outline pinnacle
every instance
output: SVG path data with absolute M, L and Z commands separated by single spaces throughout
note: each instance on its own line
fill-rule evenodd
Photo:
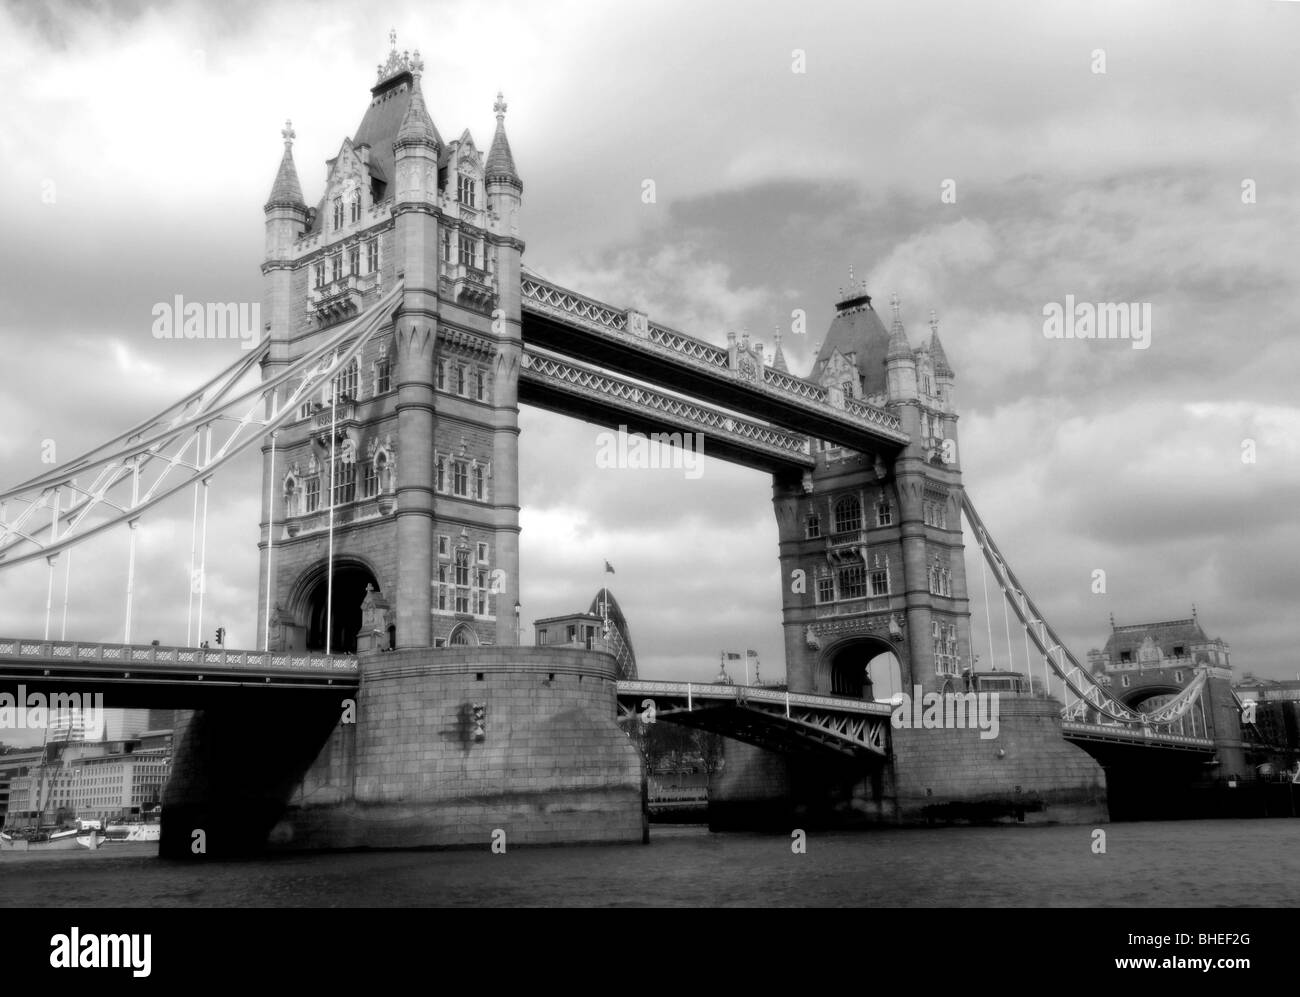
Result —
M 420 84 L 420 76 L 417 71 L 414 75 L 409 103 L 397 134 L 397 142 L 421 142 L 437 146 L 441 145 L 440 138 L 427 109 Z M 415 58 L 418 60 L 418 51 Z
M 519 184 L 519 179 L 504 126 L 504 117 L 507 107 L 502 94 L 498 93 L 494 108 L 497 119 L 497 127 L 486 162 L 485 176 L 487 180 L 500 179 Z
M 282 134 L 285 147 L 281 162 L 266 207 L 281 205 L 306 207 L 292 153 L 292 143 L 295 135 L 290 122 L 286 121 Z

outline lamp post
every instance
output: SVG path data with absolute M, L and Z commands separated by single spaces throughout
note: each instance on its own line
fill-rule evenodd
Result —
M 516 620 L 517 645 L 522 646 L 521 610 L 521 605 L 517 600 L 514 606 L 514 612 Z

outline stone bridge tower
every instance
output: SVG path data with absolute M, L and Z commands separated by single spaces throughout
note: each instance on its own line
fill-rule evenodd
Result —
M 961 687 L 960 674 L 970 663 L 970 628 L 961 531 L 961 471 L 957 446 L 957 418 L 952 393 L 954 377 L 941 344 L 932 311 L 928 343 L 915 349 L 909 343 L 895 296 L 890 330 L 886 329 L 861 283 L 843 294 L 809 376 L 829 389 L 832 400 L 841 395 L 880 405 L 899 417 L 912 442 L 897 452 L 856 453 L 815 440 L 816 468 L 799 479 L 778 476 L 773 483 L 783 581 L 783 612 L 788 680 L 791 691 L 882 699 L 920 684 L 926 692 Z
M 266 207 L 265 305 L 271 348 L 263 376 L 270 377 L 380 299 L 399 280 L 405 287 L 400 309 L 334 384 L 304 406 L 264 455 L 259 614 L 266 615 L 269 556 L 272 648 L 355 650 L 517 644 L 518 560 L 518 460 L 517 383 L 521 344 L 517 218 L 522 190 L 504 128 L 505 103 L 498 94 L 496 134 L 485 159 L 468 130 L 449 143 L 440 135 L 425 104 L 420 53 L 399 53 L 394 43 L 357 130 L 327 163 L 324 190 L 312 208 L 305 201 L 292 154 L 293 129 L 286 127 L 283 158 Z

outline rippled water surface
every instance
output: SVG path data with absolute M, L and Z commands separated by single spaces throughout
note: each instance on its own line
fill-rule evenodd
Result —
M 177 863 L 158 859 L 150 846 L 108 846 L 96 853 L 77 851 L 37 856 L 0 853 L 0 906 L 537 906 L 776 906 L 780 905 L 887 906 L 1300 906 L 1300 819 L 1273 820 L 1166 822 L 1106 825 L 1106 854 L 1092 853 L 1092 827 L 1017 827 L 810 833 L 805 854 L 793 854 L 788 837 L 741 833 L 714 834 L 697 827 L 652 827 L 651 845 L 511 849 L 502 856 L 483 851 L 350 853 L 281 856 L 250 862 Z

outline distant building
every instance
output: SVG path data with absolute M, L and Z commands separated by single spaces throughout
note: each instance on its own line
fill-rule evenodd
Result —
M 122 740 L 51 745 L 43 752 L 28 753 L 9 781 L 5 825 L 22 826 L 44 822 L 67 823 L 78 817 L 107 818 L 159 803 L 170 771 L 172 731 L 143 732 L 140 737 Z M 13 755 L 0 757 L 0 772 L 9 761 Z
M 11 786 L 14 779 L 25 776 L 30 768 L 39 766 L 43 751 L 38 749 L 25 751 L 14 751 L 0 756 L 0 826 L 4 825 L 5 817 L 10 808 Z
M 1088 669 L 1121 701 L 1131 708 L 1154 709 L 1175 695 L 1190 682 L 1199 666 L 1208 666 L 1215 677 L 1230 679 L 1229 647 L 1222 639 L 1209 637 L 1202 628 L 1194 609 L 1192 617 L 1187 619 L 1117 626 L 1111 621 L 1112 631 L 1103 649 L 1088 651 Z
M 620 679 L 635 679 L 637 675 L 635 655 L 630 638 L 626 619 L 617 602 L 607 588 L 602 588 L 596 595 L 587 613 L 578 612 L 534 621 L 536 646 L 575 645 L 588 649 L 606 651 L 615 657 L 618 667 L 616 676 Z
M 170 729 L 172 711 L 153 711 L 146 709 L 119 709 L 107 708 L 102 710 L 102 725 L 82 709 L 66 709 L 56 711 L 50 720 L 49 737 L 50 742 L 115 741 L 135 738 L 148 729 Z M 159 714 L 159 724 L 151 723 L 153 713 Z

